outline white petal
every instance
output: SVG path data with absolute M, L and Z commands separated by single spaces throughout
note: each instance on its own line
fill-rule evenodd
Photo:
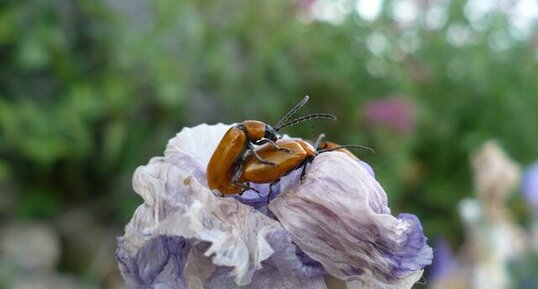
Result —
M 412 215 L 402 214 L 398 219 L 392 216 L 386 202 L 386 194 L 376 180 L 354 160 L 341 153 L 331 152 L 318 155 L 308 168 L 304 181 L 290 180 L 282 184 L 282 193 L 271 203 L 269 207 L 300 248 L 311 257 L 320 262 L 328 273 L 343 280 L 358 280 L 375 288 L 411 288 L 405 285 L 414 279 L 424 266 L 431 263 L 432 249 L 427 245 L 418 219 Z
M 248 284 L 253 274 L 255 269 L 261 268 L 261 262 L 272 254 L 272 250 L 265 240 L 266 235 L 281 228 L 277 222 L 254 210 L 230 198 L 220 198 L 215 196 L 205 187 L 201 185 L 192 177 L 182 178 L 185 173 L 175 166 L 160 158 L 154 158 L 148 166 L 137 169 L 134 178 L 134 189 L 148 201 L 138 208 L 126 231 L 124 239 L 128 242 L 124 245 L 135 251 L 152 238 L 165 235 L 176 236 L 208 242 L 212 244 L 205 253 L 206 257 L 212 255 L 213 264 L 217 265 L 234 267 L 234 273 L 238 284 Z

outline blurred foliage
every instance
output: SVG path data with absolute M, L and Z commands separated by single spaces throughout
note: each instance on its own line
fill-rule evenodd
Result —
M 538 266 L 538 257 L 534 255 L 528 255 L 523 258 L 524 259 L 517 262 L 512 262 L 509 267 L 511 273 L 516 281 L 513 288 L 529 289 L 535 287 L 538 281 L 538 278 L 535 273 Z
M 246 119 L 259 119 L 273 124 L 292 105 L 305 95 L 311 95 L 310 111 L 330 112 L 338 116 L 337 123 L 315 122 L 315 131 L 327 133 L 329 139 L 341 143 L 361 143 L 377 149 L 375 155 L 357 154 L 371 163 L 387 192 L 394 212 L 411 212 L 420 216 L 428 236 L 447 235 L 456 243 L 461 239 L 461 227 L 455 208 L 459 200 L 473 192 L 468 155 L 487 139 L 496 138 L 515 159 L 525 164 L 538 158 L 538 97 L 537 32 L 525 39 L 513 34 L 507 14 L 492 12 L 484 16 L 479 28 L 474 27 L 463 11 L 466 1 L 419 1 L 418 15 L 412 24 L 403 24 L 395 19 L 391 8 L 395 1 L 384 1 L 380 16 L 369 23 L 352 11 L 337 22 L 317 20 L 309 14 L 315 1 L 202 1 L 186 0 L 164 1 L 100 1 L 32 0 L 27 1 L 6 1 L 0 4 L 0 122 L 0 215 L 8 219 L 29 218 L 58 218 L 61 212 L 90 203 L 106 203 L 103 221 L 124 224 L 140 201 L 130 189 L 130 178 L 135 168 L 146 163 L 151 156 L 161 155 L 168 139 L 183 127 L 205 122 L 236 122 Z M 364 108 L 368 101 L 395 95 L 412 102 L 416 121 L 414 130 L 404 134 L 370 124 L 365 118 Z M 436 28 L 426 26 L 429 5 L 444 5 L 446 21 L 440 16 Z M 285 132 L 306 138 L 314 138 L 310 125 L 301 125 Z M 337 1 L 345 8 L 354 1 Z

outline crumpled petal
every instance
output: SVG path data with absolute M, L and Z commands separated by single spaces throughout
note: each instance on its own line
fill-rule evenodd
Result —
M 176 166 L 182 170 L 185 176 L 192 175 L 203 185 L 207 187 L 207 182 L 206 171 L 207 165 L 212 154 L 215 150 L 218 144 L 226 132 L 232 126 L 220 123 L 213 125 L 201 124 L 192 128 L 183 128 L 174 138 L 170 139 L 165 150 L 165 158 L 167 162 Z
M 183 273 L 187 259 L 186 257 L 190 246 L 190 242 L 181 237 L 162 236 L 150 240 L 133 254 L 130 253 L 122 243 L 125 239 L 120 240 L 116 254 L 120 269 L 125 280 L 127 287 L 132 289 L 137 288 L 138 289 L 152 288 L 158 284 L 166 284 L 167 288 L 186 288 L 185 278 Z
M 311 257 L 320 262 L 328 273 L 343 280 L 353 281 L 351 285 L 363 284 L 369 288 L 409 288 L 421 277 L 423 268 L 431 263 L 432 250 L 427 244 L 419 220 L 414 215 L 402 214 L 397 218 L 392 216 L 388 207 L 386 194 L 376 180 L 356 161 L 339 152 L 329 152 L 318 155 L 308 168 L 303 182 L 289 178 L 281 183 L 281 194 L 270 203 L 269 208 L 277 217 L 298 247 Z
M 297 248 L 279 223 L 251 207 L 240 203 L 233 198 L 216 197 L 206 186 L 205 171 L 209 158 L 229 126 L 220 124 L 213 126 L 201 125 L 197 127 L 182 130 L 177 136 L 169 141 L 164 157 L 153 157 L 148 164 L 137 169 L 133 177 L 133 188 L 144 200 L 125 229 L 125 235 L 119 238 L 116 256 L 122 274 L 129 288 L 224 288 L 218 283 L 235 284 L 226 288 L 238 288 L 247 284 L 251 288 L 267 289 L 274 288 L 326 288 L 323 279 L 323 272 L 317 271 L 302 263 L 299 255 L 292 254 Z

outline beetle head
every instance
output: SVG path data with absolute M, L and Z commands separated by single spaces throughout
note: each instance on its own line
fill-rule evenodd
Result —
M 272 126 L 265 124 L 265 133 L 264 138 L 268 139 L 272 141 L 276 141 L 279 137 L 278 133 L 276 131 Z

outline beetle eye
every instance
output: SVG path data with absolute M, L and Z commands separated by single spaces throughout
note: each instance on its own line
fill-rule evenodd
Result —
M 265 133 L 264 138 L 266 138 L 272 141 L 276 141 L 279 137 L 279 135 L 277 133 L 271 126 L 267 125 L 266 125 L 265 129 Z

